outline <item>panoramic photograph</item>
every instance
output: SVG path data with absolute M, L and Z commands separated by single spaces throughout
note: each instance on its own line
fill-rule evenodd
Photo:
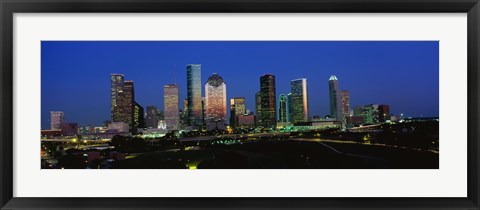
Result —
M 439 41 L 41 41 L 41 116 L 40 159 L 41 169 L 271 169 L 439 169 Z

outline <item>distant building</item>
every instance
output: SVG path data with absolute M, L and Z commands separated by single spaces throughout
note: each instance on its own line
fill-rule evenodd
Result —
M 291 92 L 288 96 L 288 102 L 289 122 L 293 123 L 300 122 L 306 122 L 309 120 L 308 107 L 308 102 L 307 81 L 304 77 L 301 79 L 291 80 Z
M 147 106 L 146 123 L 146 127 L 149 128 L 157 128 L 158 124 L 158 114 L 157 107 L 153 106 Z
M 62 135 L 67 136 L 74 136 L 78 134 L 78 124 L 76 123 L 67 123 L 65 122 L 61 124 L 61 129 Z
M 390 110 L 389 105 L 388 105 L 383 104 L 378 106 L 379 117 L 379 121 L 382 122 L 387 122 L 385 121 L 390 120 Z
M 121 115 L 120 110 L 115 107 L 117 107 L 119 102 L 119 98 L 118 94 L 124 91 L 124 75 L 122 74 L 111 74 L 110 77 L 111 87 L 110 91 L 111 97 L 111 117 L 112 121 L 118 120 L 120 113 Z
M 255 115 L 254 115 L 251 113 L 249 114 L 236 115 L 236 120 L 238 129 L 239 128 L 254 128 L 255 126 Z
M 258 116 L 259 120 L 259 125 L 264 128 L 271 129 L 275 129 L 277 120 L 276 107 L 276 93 L 275 76 L 270 74 L 266 74 L 260 77 L 260 112 Z
M 261 93 L 259 92 L 258 91 L 255 95 L 255 103 L 256 119 L 256 125 L 259 126 L 260 124 L 259 120 L 260 121 L 259 117 L 261 116 Z
M 372 104 L 368 105 L 365 105 L 364 107 L 364 111 L 363 113 L 365 124 L 377 124 L 379 123 L 379 119 L 378 104 Z
M 279 118 L 278 122 L 280 123 L 284 123 L 288 122 L 287 109 L 287 96 L 285 94 L 281 94 L 279 98 Z
M 188 107 L 187 111 L 189 118 L 189 124 L 195 127 L 199 127 L 202 123 L 202 97 L 201 74 L 201 64 L 188 64 L 187 67 L 187 93 Z
M 244 97 L 236 97 L 232 99 L 230 99 L 230 125 L 233 127 L 237 126 L 236 125 L 236 116 L 238 115 L 242 115 L 246 114 L 245 99 Z
M 64 113 L 61 111 L 51 111 L 50 114 L 50 129 L 53 130 L 60 130 L 61 128 L 61 126 L 64 120 Z
M 337 115 L 339 115 L 339 119 L 336 120 L 343 122 L 341 123 L 346 124 L 346 118 L 350 116 L 350 95 L 348 90 L 342 90 L 337 93 L 340 93 L 340 100 L 341 112 Z
M 348 125 L 353 126 L 359 126 L 364 124 L 365 123 L 364 118 L 364 116 L 350 116 L 346 118 L 346 121 Z
M 331 75 L 328 82 L 329 84 L 329 89 L 330 109 L 330 116 L 334 118 L 338 118 L 338 114 L 339 108 L 338 110 L 339 105 L 338 104 L 339 100 L 338 93 L 336 93 L 340 90 L 339 86 L 339 82 L 336 76 L 335 75 Z
M 108 124 L 107 132 L 125 133 L 128 133 L 129 131 L 129 127 L 128 123 L 122 122 L 110 122 L 112 123 Z
M 135 101 L 133 119 L 134 131 L 137 131 L 138 128 L 145 128 L 145 127 L 144 108 L 139 104 L 136 102 Z
M 179 97 L 178 99 L 179 91 L 177 85 L 173 84 L 166 84 L 168 85 L 164 85 L 164 117 L 166 122 L 167 128 L 167 130 L 178 130 L 180 121 L 179 116 Z
M 226 84 L 222 77 L 215 73 L 209 77 L 205 85 L 206 105 L 206 116 L 207 130 L 218 129 L 225 129 L 225 124 L 227 116 L 226 95 Z

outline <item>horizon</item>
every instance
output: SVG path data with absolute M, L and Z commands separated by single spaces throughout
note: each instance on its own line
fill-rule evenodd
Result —
M 163 85 L 176 84 L 179 88 L 179 109 L 183 110 L 183 101 L 186 97 L 186 65 L 196 63 L 202 65 L 202 98 L 205 94 L 204 86 L 209 76 L 215 73 L 224 78 L 227 88 L 227 108 L 231 98 L 245 97 L 246 108 L 254 112 L 255 94 L 259 89 L 259 79 L 261 75 L 270 74 L 275 75 L 276 81 L 277 109 L 280 94 L 288 94 L 290 90 L 290 81 L 307 78 L 309 117 L 329 115 L 328 78 L 334 75 L 338 78 L 340 90 L 350 90 L 350 107 L 372 104 L 389 104 L 392 115 L 399 115 L 403 113 L 405 117 L 438 117 L 439 103 L 439 60 L 438 41 L 42 41 L 42 86 L 41 118 L 42 129 L 49 128 L 50 111 L 64 111 L 65 121 L 83 125 L 100 125 L 106 120 L 110 120 L 110 71 L 125 75 L 125 80 L 133 80 L 135 88 L 135 100 L 146 110 L 147 106 L 155 106 L 163 111 Z M 372 79 L 378 82 L 372 84 Z

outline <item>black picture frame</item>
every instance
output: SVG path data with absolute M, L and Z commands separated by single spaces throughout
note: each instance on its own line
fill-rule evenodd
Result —
M 1 189 L 0 203 L 1 209 L 172 209 L 297 209 L 382 209 L 386 208 L 397 209 L 479 209 L 479 145 L 478 141 L 479 133 L 478 125 L 479 113 L 479 62 L 480 58 L 479 35 L 480 4 L 478 0 L 338 0 L 186 0 L 87 0 L 83 1 L 75 0 L 0 0 L 1 14 L 1 54 L 0 58 L 1 68 L 0 96 L 1 100 L 0 123 L 0 183 Z M 151 13 L 155 12 L 170 13 L 198 13 L 207 12 L 238 13 L 257 12 L 276 13 L 282 12 L 293 13 L 316 13 L 320 12 L 337 13 L 439 13 L 468 13 L 468 161 L 468 196 L 464 198 L 280 198 L 23 198 L 13 197 L 13 137 L 13 87 L 13 13 L 84 13 Z

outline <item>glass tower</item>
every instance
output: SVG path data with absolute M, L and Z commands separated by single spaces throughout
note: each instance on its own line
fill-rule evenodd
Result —
M 307 122 L 309 118 L 308 109 L 308 98 L 307 85 L 307 81 L 304 77 L 300 79 L 292 80 L 291 83 L 291 94 L 289 94 L 289 108 L 290 122 L 294 123 L 299 122 Z
M 284 123 L 288 122 L 287 113 L 287 96 L 285 94 L 281 94 L 279 100 L 279 122 Z
M 276 107 L 276 93 L 275 76 L 270 74 L 265 75 L 260 77 L 260 117 L 259 122 L 261 127 L 266 128 L 275 129 L 277 120 Z
M 188 107 L 187 111 L 189 119 L 189 124 L 196 127 L 202 123 L 202 96 L 201 73 L 201 64 L 188 64 L 187 67 L 187 93 Z

